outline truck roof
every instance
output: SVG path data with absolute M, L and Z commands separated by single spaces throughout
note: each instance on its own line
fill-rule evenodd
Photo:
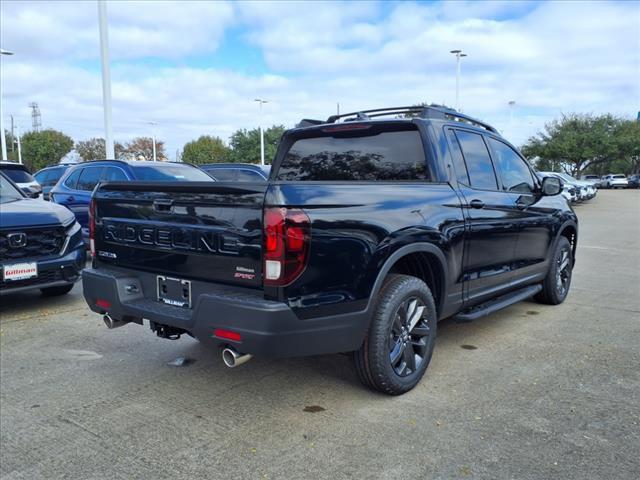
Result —
M 330 116 L 326 121 L 310 119 L 304 119 L 299 122 L 296 127 L 301 129 L 338 123 L 355 122 L 365 122 L 374 121 L 383 117 L 394 117 L 383 119 L 386 121 L 393 121 L 404 122 L 416 119 L 445 122 L 457 122 L 462 123 L 494 133 L 499 135 L 499 131 L 487 123 L 447 107 L 432 104 L 427 106 L 413 106 L 393 107 L 365 110 Z M 405 118 L 399 118 L 398 115 L 410 115 Z

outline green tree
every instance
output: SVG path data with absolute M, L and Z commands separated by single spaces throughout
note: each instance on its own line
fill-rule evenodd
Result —
M 203 135 L 196 140 L 191 141 L 185 144 L 182 154 L 181 161 L 188 163 L 196 164 L 219 163 L 229 161 L 230 150 L 219 137 Z
M 610 163 L 621 155 L 627 155 L 626 147 L 621 147 L 617 132 L 625 121 L 609 114 L 597 116 L 572 113 L 546 124 L 543 131 L 530 138 L 522 148 L 522 153 L 529 159 L 537 158 L 538 166 L 552 167 L 556 170 L 562 169 L 571 174 L 578 177 L 586 171 L 596 169 L 598 165 Z
M 49 129 L 38 132 L 27 132 L 21 138 L 23 163 L 32 171 L 36 171 L 47 166 L 58 164 L 62 157 L 71 151 L 74 145 L 74 141 L 68 136 L 61 132 L 52 129 Z
M 115 155 L 119 158 L 127 158 L 139 160 L 153 161 L 153 138 L 149 137 L 136 137 L 126 144 L 124 146 L 123 150 L 119 157 L 117 151 Z M 164 161 L 167 159 L 164 147 L 164 142 L 156 139 L 156 156 L 157 160 Z
M 242 129 L 235 132 L 230 139 L 231 152 L 229 159 L 231 162 L 260 163 L 260 130 L 256 128 L 251 130 Z M 265 152 L 265 163 L 271 164 L 274 157 L 283 133 L 286 129 L 281 125 L 275 125 L 265 130 L 264 134 Z
M 106 143 L 104 139 L 99 137 L 94 137 L 87 140 L 81 141 L 76 143 L 75 149 L 82 159 L 84 161 L 101 160 L 106 158 Z M 125 146 L 118 142 L 114 142 L 114 147 L 115 159 L 125 159 Z

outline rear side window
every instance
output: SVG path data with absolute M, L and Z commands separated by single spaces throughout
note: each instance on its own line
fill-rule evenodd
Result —
M 81 173 L 84 169 L 76 169 L 78 170 L 74 170 L 64 182 L 64 185 L 68 188 L 72 189 L 76 189 L 76 185 L 78 181 L 78 179 Z
M 159 182 L 168 181 L 212 181 L 211 177 L 201 170 L 185 165 L 161 165 L 147 166 L 137 165 L 131 167 L 136 180 L 145 181 L 154 181 Z
M 100 180 L 102 176 L 103 167 L 87 167 L 89 168 L 84 168 L 79 178 L 77 185 L 78 190 L 92 191 Z
M 46 171 L 42 171 L 35 174 L 34 177 L 39 184 L 43 186 L 47 185 L 51 177 L 52 171 L 50 170 L 44 170 Z
M 128 179 L 124 172 L 120 168 L 114 167 L 106 167 L 103 177 L 103 181 L 114 181 L 112 182 L 121 181 L 127 181 Z
M 456 135 L 461 147 L 468 173 L 471 187 L 479 189 L 493 190 L 497 190 L 497 180 L 489 152 L 481 135 L 461 130 L 457 130 Z
M 244 169 L 238 170 L 237 181 L 242 182 L 257 182 L 264 181 L 264 177 L 257 172 Z
M 207 171 L 217 180 L 221 182 L 231 182 L 236 181 L 237 177 L 237 171 L 232 169 L 211 169 Z
M 305 138 L 295 141 L 283 159 L 276 180 L 295 181 L 377 181 L 400 180 L 428 180 L 425 155 L 420 135 L 417 130 L 402 130 L 400 131 L 384 131 L 375 135 L 364 136 L 342 135 Z

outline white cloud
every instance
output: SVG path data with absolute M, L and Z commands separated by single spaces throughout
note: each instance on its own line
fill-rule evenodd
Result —
M 579 2 L 400 3 L 389 6 L 369 2 L 327 3 L 228 3 L 109 2 L 110 34 L 114 64 L 112 68 L 115 134 L 120 141 L 150 132 L 149 120 L 158 121 L 157 135 L 166 141 L 170 157 L 187 141 L 205 133 L 227 137 L 236 129 L 258 126 L 256 96 L 270 99 L 264 110 L 264 123 L 292 126 L 302 117 L 323 118 L 334 112 L 338 101 L 343 111 L 429 101 L 453 104 L 455 64 L 449 50 L 460 47 L 470 54 L 462 64 L 461 101 L 465 111 L 493 123 L 517 144 L 562 111 L 605 112 L 634 116 L 640 105 L 640 5 L 636 2 Z M 17 114 L 23 125 L 29 124 L 27 103 L 39 101 L 45 126 L 62 129 L 79 140 L 102 133 L 101 86 L 98 59 L 96 3 L 2 2 L 2 46 L 16 51 L 17 55 L 2 60 L 4 112 Z M 251 75 L 230 69 L 179 65 L 184 57 L 208 55 L 218 50 L 229 27 L 263 52 L 269 72 Z M 175 60 L 175 66 L 155 66 L 147 60 L 160 52 L 160 58 Z M 509 124 L 508 100 L 516 100 L 514 124 Z

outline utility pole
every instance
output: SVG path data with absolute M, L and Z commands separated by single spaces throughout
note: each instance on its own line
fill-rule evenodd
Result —
M 98 10 L 99 22 L 102 75 L 103 105 L 105 132 L 105 139 L 106 155 L 107 159 L 114 159 L 115 157 L 112 122 L 111 89 L 109 58 L 108 27 L 106 0 L 98 0 Z
M 32 110 L 32 129 L 35 133 L 40 131 L 41 123 L 41 114 L 39 108 L 39 106 L 37 102 L 32 102 L 28 105 Z
M 4 116 L 2 108 L 1 91 L 2 93 L 1 82 L 1 76 L 0 78 L 0 141 L 2 153 L 2 160 L 7 161 L 6 137 L 5 133 L 4 124 Z M 14 53 L 3 49 L 0 49 L 0 58 L 5 55 L 10 56 Z
M 456 55 L 456 82 L 455 105 L 455 110 L 460 111 L 459 97 L 460 79 L 460 70 L 461 70 L 460 66 L 461 62 L 460 59 L 468 55 L 464 53 L 460 49 L 456 49 L 449 52 Z
M 10 115 L 11 121 L 11 139 L 12 139 L 11 144 L 11 148 L 12 154 L 15 150 L 15 136 L 14 123 L 14 119 L 13 115 Z
M 253 101 L 259 102 L 259 112 L 260 134 L 261 157 L 261 165 L 265 165 L 264 141 L 264 130 L 262 124 L 263 123 L 262 116 L 262 106 L 264 103 L 268 103 L 268 101 L 263 99 L 256 99 Z

